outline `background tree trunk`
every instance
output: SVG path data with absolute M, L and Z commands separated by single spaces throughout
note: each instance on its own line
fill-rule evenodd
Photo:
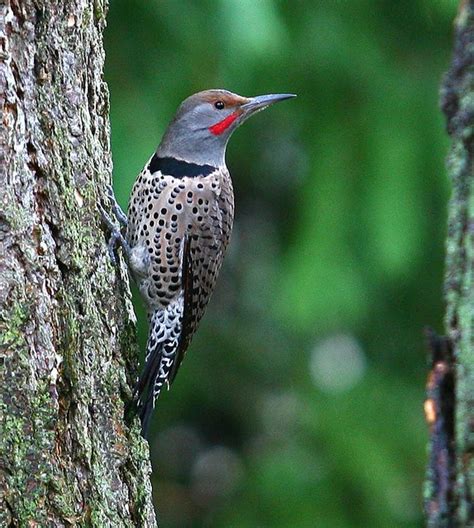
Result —
M 0 95 L 3 109 L 0 136 L 0 486 L 0 526 L 45 526 L 156 527 L 151 499 L 149 454 L 146 443 L 141 439 L 136 420 L 131 428 L 124 423 L 124 403 L 130 396 L 131 374 L 136 372 L 136 344 L 127 277 L 123 263 L 115 270 L 109 261 L 98 207 L 111 176 L 107 87 L 102 78 L 104 58 L 102 40 L 107 4 L 106 0 L 8 0 L 0 5 Z
M 449 207 L 445 292 L 447 303 L 446 322 L 448 337 L 440 339 L 431 336 L 433 363 L 428 385 L 427 416 L 431 431 L 431 444 L 426 493 L 426 510 L 429 527 L 474 527 L 474 272 L 474 31 L 474 0 L 462 1 L 456 22 L 455 47 L 451 66 L 444 80 L 442 88 L 442 107 L 447 119 L 447 128 L 452 140 L 452 145 L 448 160 L 448 171 L 452 186 L 452 195 Z

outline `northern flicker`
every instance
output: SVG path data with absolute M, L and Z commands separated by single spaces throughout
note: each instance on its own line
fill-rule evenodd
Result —
M 168 388 L 174 380 L 187 348 L 207 305 L 215 284 L 232 231 L 234 208 L 232 181 L 225 163 L 226 146 L 233 131 L 250 116 L 276 102 L 291 98 L 294 94 L 277 94 L 246 98 L 224 90 L 207 90 L 190 96 L 181 104 L 166 131 L 158 148 L 136 180 L 129 204 L 125 241 L 116 231 L 112 241 L 119 239 L 126 252 L 129 267 L 147 307 L 149 322 L 149 331 L 144 368 L 135 389 L 135 400 L 145 434 L 155 402 L 165 384 Z M 126 225 L 126 217 L 119 212 L 119 219 Z

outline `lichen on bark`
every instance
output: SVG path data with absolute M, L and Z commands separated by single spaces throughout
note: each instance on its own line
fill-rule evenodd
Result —
M 431 428 L 431 451 L 425 498 L 428 527 L 474 526 L 474 328 L 474 85 L 474 0 L 465 0 L 461 2 L 455 26 L 454 50 L 451 65 L 442 84 L 441 95 L 442 108 L 447 120 L 447 129 L 452 141 L 447 166 L 448 173 L 452 186 L 452 194 L 448 210 L 448 223 L 445 292 L 447 305 L 446 324 L 450 353 L 439 358 L 438 368 L 445 367 L 441 380 L 453 369 L 452 383 L 446 385 L 453 394 L 446 396 L 446 391 L 432 385 L 436 394 L 444 394 L 442 405 L 435 406 L 433 420 L 449 424 L 444 430 Z M 443 434 L 450 430 L 443 445 L 442 435 L 432 436 L 437 431 Z M 433 458 L 433 446 L 438 446 L 438 456 Z M 446 402 L 446 398 L 452 399 L 452 403 Z
M 126 271 L 122 262 L 114 269 L 109 260 L 98 205 L 103 200 L 105 184 L 110 182 L 112 169 L 109 140 L 108 91 L 103 76 L 104 53 L 102 40 L 107 4 L 104 0 L 10 0 L 0 5 L 0 95 L 2 106 L 2 126 L 0 130 L 0 526 L 42 526 L 156 527 L 151 499 L 148 448 L 140 435 L 138 421 L 124 422 L 124 411 L 137 361 L 134 324 Z

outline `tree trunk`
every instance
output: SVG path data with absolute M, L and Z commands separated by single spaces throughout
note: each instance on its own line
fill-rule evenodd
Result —
M 151 499 L 149 454 L 146 442 L 140 438 L 138 422 L 124 423 L 124 404 L 130 397 L 130 386 L 137 364 L 135 336 L 128 281 L 123 261 L 114 269 L 107 254 L 106 237 L 98 208 L 111 177 L 107 87 L 102 78 L 104 58 L 102 40 L 107 4 L 107 0 L 5 0 L 0 3 L 0 94 L 3 112 L 0 138 L 0 527 L 49 527 L 78 526 L 111 527 L 156 527 Z
M 431 434 L 430 457 L 425 494 L 428 525 L 432 527 L 474 527 L 474 278 L 474 36 L 474 0 L 461 2 L 455 29 L 455 47 L 451 66 L 444 80 L 442 88 L 442 107 L 447 119 L 447 129 L 453 143 L 448 159 L 448 171 L 453 190 L 449 208 L 447 247 L 447 266 L 445 282 L 447 339 L 431 338 L 433 363 L 428 385 L 427 415 Z

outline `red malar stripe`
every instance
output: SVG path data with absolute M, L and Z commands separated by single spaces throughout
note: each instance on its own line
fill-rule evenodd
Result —
M 217 123 L 210 127 L 209 126 L 209 130 L 212 134 L 216 135 L 219 135 L 223 133 L 239 116 L 240 112 L 236 111 L 221 121 Z

